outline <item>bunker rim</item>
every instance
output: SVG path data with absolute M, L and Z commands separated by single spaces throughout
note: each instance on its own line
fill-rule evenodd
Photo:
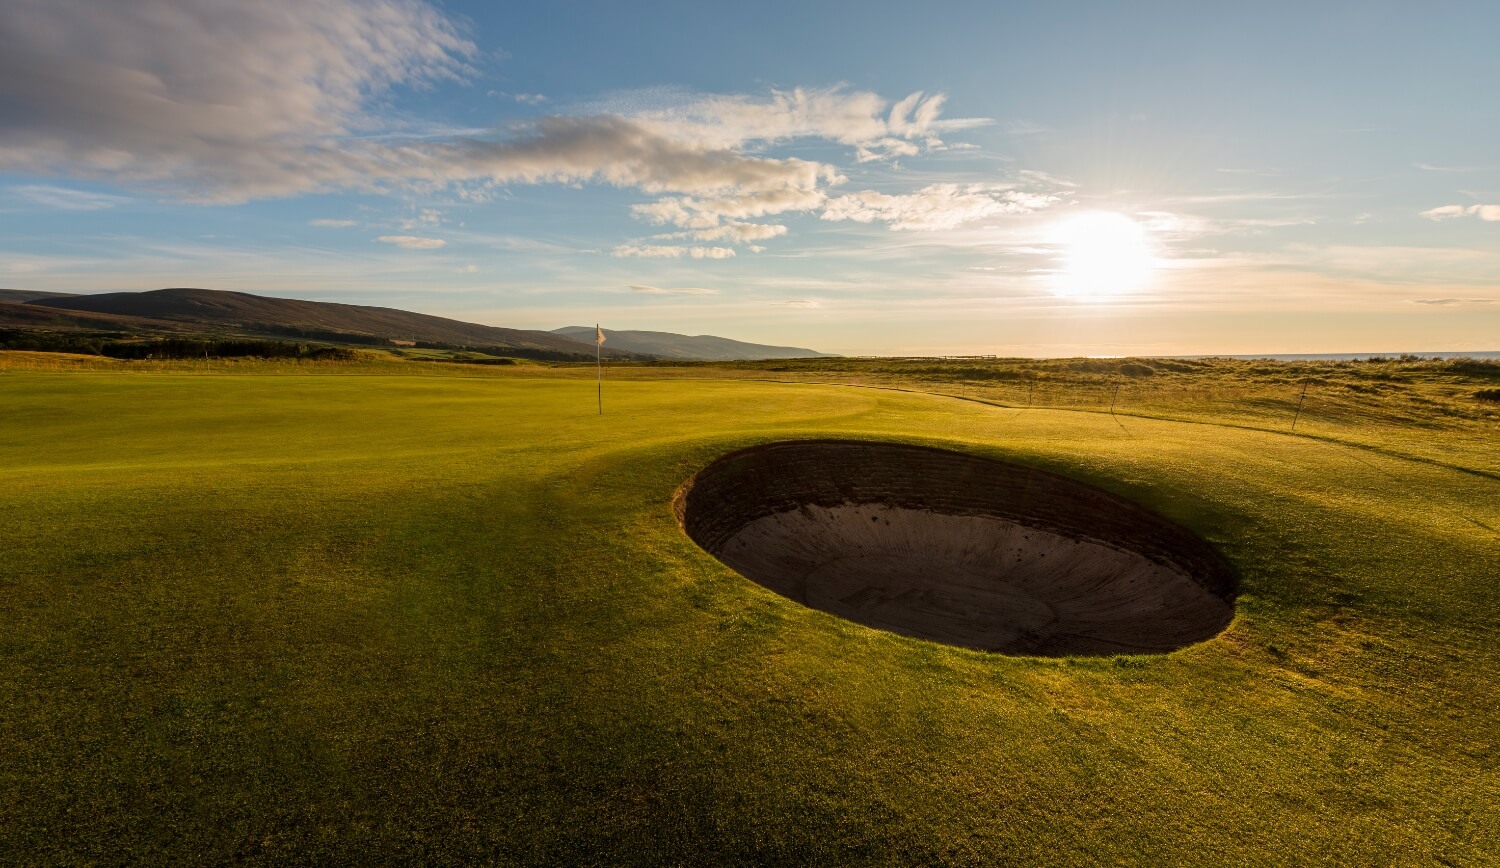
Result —
M 708 464 L 678 489 L 672 502 L 680 526 L 698 545 L 740 575 L 790 600 L 873 628 L 969 649 L 1012 655 L 1053 657 L 1162 654 L 1211 639 L 1232 621 L 1238 586 L 1232 566 L 1198 535 L 1139 504 L 1087 483 L 1011 462 L 928 446 L 861 440 L 793 440 L 765 444 L 729 453 Z

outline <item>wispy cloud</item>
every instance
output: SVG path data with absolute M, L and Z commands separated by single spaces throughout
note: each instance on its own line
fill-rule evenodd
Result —
M 1420 216 L 1436 221 L 1440 221 L 1465 217 L 1474 216 L 1484 221 L 1500 222 L 1500 205 L 1475 204 L 1467 206 L 1459 205 L 1449 205 L 1437 207 L 1421 212 Z
M 394 245 L 405 249 L 420 250 L 429 250 L 442 248 L 446 245 L 446 241 L 442 239 L 404 235 L 380 235 L 376 240 L 380 242 Z
M 1017 119 L 1005 123 L 1003 127 L 1006 133 L 1013 136 L 1033 136 L 1056 132 L 1053 128 L 1043 124 L 1023 119 Z
M 1440 306 L 1463 305 L 1482 305 L 1496 303 L 1498 299 L 1490 298 L 1459 298 L 1449 297 L 1443 298 L 1411 299 L 1412 303 L 1425 305 Z
M 638 284 L 630 284 L 628 288 L 637 293 L 656 295 L 691 295 L 702 296 L 718 294 L 718 290 L 696 287 L 665 288 Z
M 1016 172 L 1017 183 L 1021 185 L 1049 189 L 1057 188 L 1066 189 L 1072 189 L 1078 187 L 1077 183 L 1065 178 L 1043 171 L 1027 169 L 1021 169 Z
M 1300 226 L 1315 225 L 1316 221 L 1309 217 L 1298 217 L 1294 216 L 1253 218 L 1245 217 L 1206 217 L 1198 215 L 1160 211 L 1146 211 L 1135 214 L 1154 235 L 1180 240 L 1213 234 L 1256 234 L 1265 230 Z
M 321 218 L 309 220 L 309 225 L 317 227 L 332 228 L 346 228 L 358 225 L 357 221 L 349 219 L 341 219 Z
M 422 229 L 428 229 L 439 226 L 443 223 L 444 214 L 441 210 L 427 208 L 422 210 L 415 216 L 401 220 L 400 228 L 408 231 Z
M 63 210 L 86 211 L 102 210 L 129 203 L 133 200 L 127 197 L 48 185 L 23 185 L 10 188 L 12 192 L 36 204 Z
M 732 148 L 750 142 L 772 143 L 800 139 L 823 139 L 851 146 L 859 162 L 911 155 L 942 144 L 940 133 L 991 123 L 983 118 L 939 118 L 947 96 L 916 91 L 893 103 L 877 94 L 839 87 L 774 89 L 764 96 L 737 94 L 695 94 L 671 90 L 653 93 L 642 107 L 640 93 L 627 93 L 596 109 L 626 115 L 678 137 L 700 141 L 709 147 Z
M 869 190 L 830 199 L 820 217 L 825 221 L 885 222 L 894 230 L 933 230 L 950 229 L 966 223 L 1001 214 L 1023 214 L 1047 208 L 1061 200 L 1056 194 L 1025 192 L 1001 185 L 943 183 L 930 185 L 913 193 L 894 195 Z
M 1181 195 L 1165 197 L 1160 201 L 1164 204 L 1184 204 L 1203 205 L 1234 204 L 1260 202 L 1307 200 L 1328 198 L 1330 194 L 1315 192 L 1253 191 L 1226 191 L 1200 194 Z
M 1243 175 L 1262 177 L 1275 177 L 1281 174 L 1280 170 L 1272 169 L 1263 169 L 1241 168 L 1221 167 L 1215 169 L 1216 172 L 1224 174 Z
M 693 247 L 673 245 L 619 245 L 611 251 L 612 256 L 626 258 L 660 258 L 679 259 L 683 258 L 700 259 L 725 259 L 732 258 L 737 254 L 733 248 L 719 247 Z
M 765 224 L 737 221 L 728 221 L 712 228 L 695 230 L 684 234 L 697 241 L 729 241 L 739 243 L 746 243 L 771 239 L 785 235 L 788 231 L 786 225 L 774 224 Z
M 1321 274 L 1331 280 L 1346 277 L 1381 281 L 1389 285 L 1425 285 L 1431 287 L 1444 286 L 1441 297 L 1466 297 L 1452 290 L 1462 286 L 1488 289 L 1494 285 L 1494 275 L 1500 267 L 1500 250 L 1484 248 L 1399 246 L 1395 245 L 1334 245 L 1288 244 L 1274 258 L 1255 260 L 1264 268 L 1290 268 Z
M 1479 171 L 1479 167 L 1469 166 L 1443 166 L 1424 163 L 1416 163 L 1415 167 L 1425 171 L 1443 173 L 1465 173 Z
M 815 185 L 786 187 L 781 189 L 704 198 L 686 197 L 667 197 L 651 203 L 638 204 L 632 207 L 632 212 L 636 217 L 658 224 L 670 224 L 693 230 L 709 230 L 719 226 L 723 221 L 813 210 L 823 205 L 827 198 L 826 194 Z M 839 181 L 843 179 L 836 177 L 829 180 Z

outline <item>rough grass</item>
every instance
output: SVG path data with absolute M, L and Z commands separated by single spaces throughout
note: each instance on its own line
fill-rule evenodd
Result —
M 1289 435 L 1280 404 L 1215 415 L 1185 399 L 1153 418 L 1083 407 L 1019 409 L 884 389 L 723 380 L 607 383 L 606 417 L 595 416 L 593 386 L 565 368 L 488 369 L 386 362 L 346 366 L 234 365 L 0 373 L 0 862 L 368 862 L 699 863 L 1490 863 L 1500 859 L 1500 731 L 1492 696 L 1500 677 L 1500 483 L 1486 466 L 1485 418 L 1435 412 L 1368 426 L 1332 413 Z M 776 438 L 870 437 L 951 446 L 1065 472 L 1135 498 L 1202 532 L 1236 564 L 1244 590 L 1237 619 L 1221 638 L 1168 656 L 1056 661 L 996 657 L 884 634 L 797 606 L 729 572 L 680 534 L 667 503 L 679 482 L 721 452 Z M 1419 386 L 1473 395 L 1476 381 Z M 942 388 L 905 373 L 902 387 Z

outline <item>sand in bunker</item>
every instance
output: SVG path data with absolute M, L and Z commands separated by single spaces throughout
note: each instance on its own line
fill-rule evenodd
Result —
M 769 445 L 724 456 L 683 487 L 676 504 L 688 534 L 732 569 L 789 599 L 872 627 L 969 648 L 1006 653 L 1056 656 L 1165 652 L 1207 639 L 1221 631 L 1233 615 L 1234 582 L 1227 564 L 1201 538 L 1138 505 L 1082 483 L 1016 465 L 940 450 L 891 444 L 811 441 Z

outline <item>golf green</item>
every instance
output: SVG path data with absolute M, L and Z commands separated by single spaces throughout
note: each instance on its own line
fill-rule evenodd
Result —
M 479 861 L 550 863 L 1015 863 L 1478 864 L 1500 859 L 1500 480 L 1487 471 L 1288 433 L 1092 412 L 1007 408 L 931 395 L 822 385 L 719 381 L 608 382 L 599 416 L 592 381 L 526 375 L 488 378 L 3 371 L 0 387 L 0 862 Z M 1230 563 L 1240 584 L 1235 617 L 1221 635 L 1168 654 L 1050 659 L 976 652 L 873 629 L 802 606 L 734 573 L 684 535 L 671 508 L 677 486 L 722 454 L 771 441 L 816 437 L 938 446 L 1062 474 L 1135 501 L 1206 538 Z

